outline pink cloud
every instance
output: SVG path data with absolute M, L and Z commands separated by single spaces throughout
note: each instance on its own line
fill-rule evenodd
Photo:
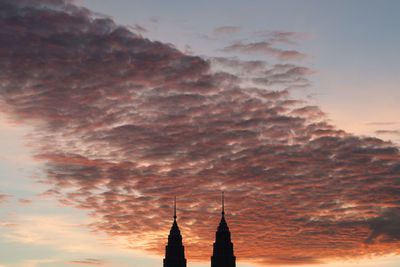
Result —
M 261 41 L 263 42 L 246 43 L 248 44 L 241 43 L 237 43 L 223 48 L 222 51 L 227 52 L 255 53 L 259 53 L 274 57 L 279 60 L 288 61 L 300 61 L 306 58 L 306 55 L 294 50 L 286 50 L 274 47 L 272 42 Z
M 241 30 L 242 28 L 238 26 L 222 26 L 214 29 L 214 33 L 215 35 L 226 34 L 232 34 L 237 32 Z
M 264 30 L 255 32 L 255 36 L 267 38 L 267 40 L 273 43 L 281 43 L 287 45 L 298 45 L 298 41 L 306 41 L 315 37 L 315 35 L 310 33 L 302 32 L 297 32 L 279 31 Z
M 9 202 L 8 201 L 7 199 L 13 197 L 13 196 L 6 194 L 0 194 L 0 204 L 3 203 Z
M 400 135 L 400 130 L 378 130 L 374 132 L 377 133 L 375 134 L 382 135 L 387 134 Z
M 18 202 L 25 205 L 30 204 L 34 201 L 31 200 L 23 199 L 18 199 Z
M 71 5 L 57 10 L 28 7 L 23 10 L 11 0 L 0 4 L 8 12 L 0 13 L 0 22 L 2 26 L 0 49 L 5 52 L 0 63 L 2 69 L 0 99 L 2 110 L 15 119 L 38 125 L 32 136 L 36 157 L 43 162 L 46 177 L 41 181 L 53 186 L 46 194 L 58 199 L 61 203 L 90 211 L 96 221 L 90 226 L 97 231 L 103 231 L 112 236 L 125 236 L 131 240 L 131 247 L 162 255 L 171 221 L 172 196 L 178 196 L 179 220 L 189 259 L 209 260 L 214 232 L 219 218 L 219 193 L 223 188 L 227 196 L 227 217 L 238 259 L 263 264 L 282 264 L 319 263 L 331 258 L 359 257 L 399 252 L 399 193 L 400 153 L 394 145 L 376 138 L 353 136 L 326 122 L 323 111 L 291 97 L 288 90 L 277 91 L 270 88 L 244 87 L 239 85 L 244 77 L 222 72 L 213 73 L 208 62 L 199 57 L 185 55 L 171 46 L 142 38 L 108 19 L 94 18 L 89 11 Z M 242 69 L 249 69 L 265 76 L 266 80 L 253 81 L 265 85 L 303 85 L 313 70 L 291 64 L 278 64 L 271 66 L 258 62 L 239 62 Z M 290 56 L 266 42 L 232 49 L 247 49 L 270 54 L 281 60 Z M 96 261 L 84 260 L 71 263 L 101 263 Z M 220 64 L 232 64 L 227 61 L 219 60 Z

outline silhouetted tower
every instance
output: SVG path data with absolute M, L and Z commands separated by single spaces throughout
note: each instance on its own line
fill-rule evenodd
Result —
M 170 230 L 170 233 L 168 237 L 168 243 L 166 247 L 166 250 L 165 257 L 163 261 L 163 266 L 166 267 L 186 267 L 186 260 L 184 254 L 184 247 L 182 243 L 182 237 L 178 226 L 176 220 L 177 216 L 176 215 L 176 198 L 175 196 L 174 203 L 174 217 L 173 215 L 174 220 L 173 224 Z
M 211 257 L 211 267 L 236 267 L 235 261 L 237 260 L 233 253 L 233 245 L 231 241 L 231 235 L 227 224 L 224 215 L 224 194 L 222 191 L 222 217 L 216 233 L 216 240 L 213 246 L 213 254 Z

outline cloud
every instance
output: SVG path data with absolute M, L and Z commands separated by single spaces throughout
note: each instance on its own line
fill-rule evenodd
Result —
M 104 265 L 104 261 L 102 260 L 90 258 L 87 258 L 83 260 L 71 261 L 66 264 L 74 264 L 85 265 L 98 266 L 102 266 Z
M 391 208 L 386 210 L 383 216 L 372 218 L 368 221 L 368 223 L 373 231 L 371 232 L 369 237 L 364 241 L 368 244 L 372 243 L 377 241 L 377 239 L 382 238 L 381 242 L 389 242 L 392 240 L 400 240 L 400 212 L 399 208 Z
M 22 199 L 18 199 L 18 202 L 24 205 L 31 204 L 33 201 L 32 200 Z
M 234 75 L 230 78 L 237 84 L 241 84 L 245 86 L 252 84 L 258 87 L 271 89 L 272 88 L 286 90 L 297 88 L 304 88 L 309 87 L 311 83 L 308 78 L 309 76 L 313 75 L 317 72 L 309 68 L 291 64 L 280 64 L 268 65 L 267 62 L 259 60 L 241 60 L 237 58 L 214 57 L 209 59 L 211 65 L 211 69 L 216 72 L 224 71 Z
M 301 61 L 309 57 L 308 56 L 296 50 L 283 48 L 281 47 L 290 46 L 297 46 L 299 41 L 306 41 L 314 35 L 307 33 L 294 32 L 276 31 L 264 30 L 255 32 L 253 37 L 256 41 L 251 42 L 245 41 L 236 41 L 232 44 L 221 49 L 221 51 L 229 53 L 234 53 L 253 54 L 264 55 L 275 58 L 279 61 Z M 230 30 L 229 26 L 227 30 Z
M 252 81 L 259 86 L 266 86 L 268 87 L 282 85 L 286 86 L 288 88 L 305 87 L 309 87 L 311 84 L 307 76 L 313 75 L 315 73 L 312 69 L 291 64 L 275 64 L 272 68 L 266 69 L 262 74 L 257 77 L 253 77 Z
M 227 34 L 232 34 L 237 32 L 241 30 L 242 28 L 238 26 L 222 26 L 214 29 L 214 35 Z
M 131 30 L 136 31 L 134 32 L 145 33 L 149 31 L 145 28 L 137 24 L 136 24 L 132 26 L 127 27 Z
M 264 41 L 248 43 L 236 43 L 225 47 L 221 50 L 224 52 L 238 52 L 247 54 L 252 53 L 264 54 L 268 56 L 271 56 L 279 60 L 288 61 L 300 61 L 306 58 L 307 56 L 295 50 L 286 50 L 274 47 L 272 42 Z
M 366 123 L 366 125 L 377 126 L 381 126 L 394 125 L 398 123 L 396 122 L 370 122 Z
M 230 72 L 235 72 L 235 75 L 246 74 L 246 75 L 253 74 L 257 74 L 261 75 L 265 70 L 268 64 L 266 61 L 258 60 L 249 60 L 247 61 L 238 59 L 237 57 L 228 58 L 224 57 L 214 57 L 210 59 L 211 64 L 218 68 L 218 67 L 222 67 L 221 71 L 222 70 L 224 70 Z
M 0 204 L 3 203 L 9 202 L 8 201 L 7 199 L 13 197 L 13 196 L 6 194 L 0 194 Z
M 267 38 L 267 40 L 273 43 L 281 43 L 287 45 L 298 45 L 298 41 L 306 41 L 310 39 L 315 37 L 312 33 L 299 32 L 277 31 L 265 30 L 261 30 L 263 31 L 257 31 L 253 34 L 256 36 Z
M 213 72 L 209 62 L 199 57 L 187 56 L 169 45 L 145 39 L 116 24 L 108 18 L 98 18 L 89 11 L 70 4 L 46 8 L 16 4 L 12 0 L 0 3 L 1 43 L 2 58 L 0 80 L 2 85 L 0 92 L 1 111 L 19 121 L 36 126 L 31 136 L 36 158 L 43 162 L 46 176 L 40 181 L 53 186 L 47 193 L 64 204 L 88 211 L 94 220 L 90 227 L 99 234 L 104 232 L 116 239 L 123 237 L 128 241 L 127 247 L 145 250 L 162 256 L 171 222 L 172 198 L 178 196 L 178 218 L 188 259 L 209 260 L 215 230 L 219 220 L 219 199 L 221 189 L 226 191 L 227 216 L 238 260 L 264 264 L 312 264 L 334 258 L 360 257 L 398 253 L 400 241 L 396 234 L 398 219 L 394 214 L 400 206 L 399 170 L 400 154 L 396 147 L 377 138 L 353 136 L 328 123 L 320 109 L 291 97 L 288 90 L 273 90 L 264 86 L 306 83 L 306 76 L 312 74 L 312 70 L 291 64 L 265 65 L 261 63 L 238 62 L 240 68 L 257 72 L 257 77 L 249 76 L 248 81 L 264 75 L 268 81 L 253 81 L 265 85 L 244 86 L 245 74 Z M 285 59 L 284 52 L 262 43 L 261 48 L 279 59 Z M 14 232 L 10 238 L 27 237 Z M 219 60 L 220 64 L 232 64 L 227 61 Z
M 400 130 L 378 130 L 374 132 L 378 135 L 392 134 L 395 135 L 400 135 Z

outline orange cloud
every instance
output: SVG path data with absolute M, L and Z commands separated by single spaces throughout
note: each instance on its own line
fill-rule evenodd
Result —
M 101 260 L 90 258 L 88 258 L 84 260 L 72 261 L 71 261 L 66 264 L 73 264 L 84 265 L 99 266 L 103 266 L 104 264 L 105 263 Z

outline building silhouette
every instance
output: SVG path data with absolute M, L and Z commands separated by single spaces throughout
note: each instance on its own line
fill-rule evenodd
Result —
M 182 238 L 176 219 L 177 218 L 176 213 L 176 197 L 174 203 L 174 217 L 173 215 L 174 220 L 168 238 L 168 243 L 166 249 L 165 257 L 163 261 L 163 267 L 186 267 L 186 259 L 184 253 L 184 247 L 182 243 Z
M 213 246 L 213 254 L 211 257 L 211 267 L 236 267 L 236 258 L 233 253 L 233 244 L 231 241 L 231 234 L 228 226 L 225 219 L 224 204 L 224 195 L 222 192 L 222 210 L 221 215 L 222 215 L 220 223 L 217 229 L 216 236 L 216 240 Z
M 213 245 L 213 254 L 211 257 L 211 267 L 236 267 L 236 258 L 233 252 L 233 244 L 231 241 L 231 234 L 229 228 L 225 219 L 224 204 L 224 193 L 222 193 L 222 205 L 221 220 L 217 229 L 215 242 Z M 163 263 L 163 267 L 186 267 L 186 260 L 184 254 L 184 247 L 182 243 L 182 237 L 178 226 L 176 220 L 176 197 L 174 203 L 174 221 L 169 234 L 168 239 L 168 243 L 166 247 L 166 251 L 165 256 Z

